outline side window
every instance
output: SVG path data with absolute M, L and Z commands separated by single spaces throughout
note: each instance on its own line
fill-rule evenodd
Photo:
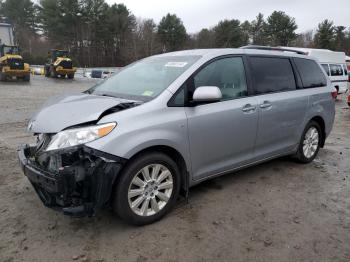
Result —
M 193 77 L 194 87 L 195 88 L 202 86 L 217 86 L 221 90 L 222 96 L 222 100 L 228 100 L 246 96 L 248 95 L 247 86 L 243 61 L 242 57 L 231 57 L 227 58 L 223 58 L 215 61 L 206 66 Z
M 348 71 L 346 65 L 343 65 L 344 73 L 346 75 L 348 75 Z
M 327 81 L 325 76 L 318 64 L 313 60 L 300 58 L 294 58 L 295 63 L 302 80 L 304 88 L 308 88 L 325 86 L 327 85 Z
M 330 64 L 330 68 L 331 76 L 342 76 L 343 74 L 343 70 L 341 65 L 334 64 Z
M 255 89 L 257 94 L 261 94 L 277 92 L 296 90 L 296 84 L 294 75 L 292 67 L 289 58 L 257 57 L 250 57 L 252 73 L 254 79 L 254 83 Z
M 329 77 L 330 73 L 330 72 L 328 64 L 321 64 L 321 65 Z
M 179 91 L 176 96 L 172 99 L 172 106 L 178 107 L 182 106 L 181 107 L 185 105 L 185 87 L 180 87 Z

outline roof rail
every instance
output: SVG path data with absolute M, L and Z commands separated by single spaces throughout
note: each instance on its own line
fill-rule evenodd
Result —
M 240 47 L 242 49 L 248 49 L 265 50 L 272 51 L 289 52 L 293 52 L 302 55 L 307 55 L 307 53 L 299 50 L 285 48 L 277 47 L 266 46 L 254 45 L 249 45 Z

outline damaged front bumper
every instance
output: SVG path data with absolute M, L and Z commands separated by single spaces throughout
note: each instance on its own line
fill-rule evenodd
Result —
M 126 160 L 85 146 L 78 146 L 61 150 L 57 150 L 50 152 L 41 152 L 39 158 L 36 146 L 24 145 L 18 149 L 18 155 L 21 167 L 24 173 L 32 184 L 35 190 L 45 206 L 55 209 L 63 211 L 64 214 L 78 217 L 85 216 L 92 216 L 96 210 L 109 202 L 113 187 L 115 181 Z

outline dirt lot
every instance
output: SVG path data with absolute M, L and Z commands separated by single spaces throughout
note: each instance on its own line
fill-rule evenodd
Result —
M 288 159 L 276 160 L 204 183 L 191 190 L 189 204 L 179 201 L 175 210 L 158 223 L 143 227 L 134 227 L 127 225 L 114 216 L 110 210 L 101 211 L 95 218 L 73 219 L 44 207 L 18 166 L 15 148 L 21 143 L 31 141 L 32 137 L 24 132 L 28 119 L 43 101 L 50 96 L 67 91 L 81 91 L 92 85 L 97 81 L 78 79 L 73 81 L 45 79 L 41 77 L 34 77 L 30 84 L 20 83 L 0 83 L 0 261 L 186 261 L 350 261 L 350 179 L 349 175 L 350 161 L 350 113 L 344 97 L 337 102 L 337 114 L 334 129 L 325 146 L 315 161 L 308 165 L 300 165 Z

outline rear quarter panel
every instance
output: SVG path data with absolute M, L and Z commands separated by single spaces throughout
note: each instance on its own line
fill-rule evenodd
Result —
M 321 116 L 325 123 L 325 132 L 327 137 L 330 133 L 333 126 L 335 115 L 335 102 L 331 95 L 333 88 L 330 82 L 328 80 L 328 85 L 325 87 L 315 88 L 311 88 L 307 89 L 309 96 L 309 108 L 308 108 L 304 125 L 301 127 L 300 134 L 302 133 L 307 123 L 313 118 L 317 116 Z

